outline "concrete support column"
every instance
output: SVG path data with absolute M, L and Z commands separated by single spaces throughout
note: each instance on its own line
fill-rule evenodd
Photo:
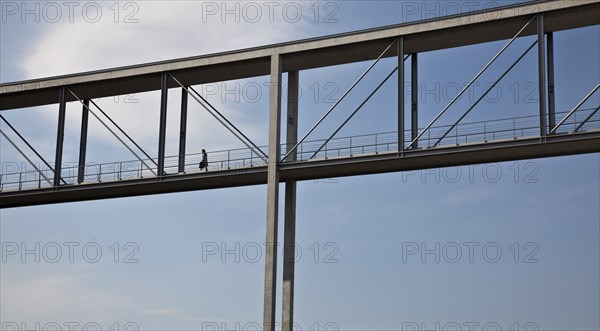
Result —
M 263 331 L 275 331 L 275 318 L 277 259 L 278 208 L 279 190 L 279 178 L 280 140 L 281 100 L 281 75 L 282 67 L 280 54 L 273 54 L 271 58 L 270 106 L 269 129 L 268 166 L 267 193 L 266 249 L 265 260 L 264 306 L 263 319 Z
M 295 180 L 288 180 L 285 184 L 285 215 L 284 238 L 283 277 L 283 286 L 282 293 L 283 297 L 282 310 L 282 331 L 293 331 L 294 297 L 295 250 L 296 210 L 296 190 L 297 184 Z M 299 79 L 299 71 L 292 71 L 288 73 L 288 96 L 287 109 L 286 150 L 291 149 L 297 143 L 298 135 L 298 123 Z M 293 161 L 297 160 L 296 153 L 292 153 L 289 160 Z
M 546 50 L 545 45 L 544 22 L 544 18 L 543 14 L 537 14 L 537 23 L 538 45 L 538 68 L 539 112 L 540 133 L 540 137 L 544 138 L 547 134 L 546 113 L 546 67 L 545 54 Z
M 66 87 L 61 87 L 59 91 L 59 105 L 58 124 L 57 131 L 56 148 L 53 184 L 56 187 L 60 185 L 62 165 L 63 148 L 64 136 L 65 123 L 66 109 L 66 97 L 65 95 L 66 91 Z
M 78 183 L 84 182 L 85 178 L 85 168 L 86 154 L 87 138 L 89 115 L 89 106 L 90 102 L 86 98 L 82 107 L 82 120 L 81 124 L 80 145 L 79 153 L 78 172 Z

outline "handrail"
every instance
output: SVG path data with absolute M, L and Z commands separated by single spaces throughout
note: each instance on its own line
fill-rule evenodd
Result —
M 550 132 L 550 134 L 553 134 L 574 112 L 584 103 L 593 95 L 598 88 L 600 88 L 600 84 L 597 84 L 594 89 L 593 89 L 566 115 Z
M 224 116 L 213 106 L 203 96 L 190 86 L 186 87 L 178 80 L 171 74 L 169 72 L 169 76 L 189 94 L 195 100 L 229 131 L 237 138 L 249 148 L 252 150 L 252 145 L 258 151 L 260 151 L 262 155 L 257 153 L 258 156 L 262 158 L 266 162 L 268 156 L 259 148 L 255 144 Z M 191 93 L 190 90 L 194 92 L 194 94 Z M 207 104 L 211 109 L 206 106 Z
M 589 115 L 585 120 L 578 125 L 574 131 L 575 132 L 576 132 L 584 126 L 600 109 L 600 105 L 599 107 L 595 107 L 597 108 L 591 113 Z
M 25 155 L 18 147 L 4 132 L 0 127 L 0 134 L 5 137 L 12 146 L 27 160 L 27 162 L 35 168 L 37 173 L 43 176 L 46 181 L 51 184 L 52 184 L 48 178 L 46 177 L 48 176 L 43 175 L 42 171 Z
M 140 161 L 155 175 L 157 174 L 152 169 L 142 160 L 142 158 L 138 156 L 136 152 L 132 151 L 134 150 L 128 145 L 110 128 L 106 124 L 103 120 L 98 117 L 91 108 L 87 105 L 72 91 L 67 86 L 67 89 L 89 112 L 105 127 L 108 132 L 112 133 L 113 137 L 114 135 L 124 147 L 128 150 Z M 149 159 L 156 164 L 152 158 L 150 158 L 146 152 L 134 142 L 133 142 L 146 156 Z M 96 103 L 92 101 L 93 104 L 99 109 L 100 109 Z M 123 131 L 114 121 L 113 123 L 122 131 Z M 124 135 L 126 136 L 131 140 L 127 134 Z M 102 112 L 105 116 L 104 112 Z
M 470 113 L 472 109 L 474 109 L 493 88 L 513 69 L 529 52 L 538 42 L 536 39 L 526 50 L 506 71 L 492 84 L 464 114 L 453 124 L 443 136 L 439 138 L 439 139 L 434 145 L 434 147 L 438 145 L 447 135 L 453 129 L 466 117 L 466 115 Z
M 395 39 L 390 44 L 379 56 L 363 73 L 346 91 L 334 104 L 317 122 L 304 136 L 304 137 L 297 142 L 286 154 L 281 160 L 285 160 L 302 142 L 315 130 L 317 126 L 321 124 L 322 122 L 337 106 L 354 88 L 370 71 L 380 60 L 383 56 L 399 39 Z
M 107 118 L 108 118 L 111 123 L 130 141 L 151 161 L 152 161 L 157 168 L 159 166 L 158 165 L 156 161 L 151 157 L 150 157 L 148 153 L 143 149 L 114 121 L 110 116 L 104 112 L 102 108 L 97 105 L 91 98 L 89 101 Z M 90 112 L 92 112 L 90 108 L 84 104 L 84 108 L 85 106 Z M 96 115 L 95 117 L 99 119 Z
M 513 37 L 484 67 L 479 72 L 460 92 L 457 96 L 455 96 L 447 106 L 427 125 L 407 147 L 410 148 L 444 113 L 465 93 L 469 88 L 495 61 L 516 39 L 527 27 L 537 16 L 533 16 Z
M 322 146 L 317 149 L 317 150 L 310 159 L 314 158 L 321 150 L 350 120 L 376 93 L 388 80 L 398 69 L 400 67 L 396 66 L 386 77 L 372 92 L 353 112 L 334 132 L 323 144 Z
M 0 114 L 0 119 L 2 119 L 9 127 L 34 153 L 54 174 L 55 171 L 54 169 L 37 151 L 21 134 L 5 117 Z M 3 134 L 6 138 L 6 139 L 10 141 L 10 139 L 4 134 Z M 64 184 L 65 182 L 59 174 L 59 177 L 61 177 L 61 180 Z M 12 145 L 16 148 L 14 144 Z
M 539 124 L 536 120 L 538 115 L 516 117 L 464 123 L 460 125 L 462 134 L 456 134 L 443 138 L 450 143 L 484 143 L 490 140 L 535 136 Z M 319 153 L 325 157 L 343 157 L 369 153 L 394 152 L 397 145 L 397 130 L 379 133 L 365 134 L 331 139 Z M 71 185 L 84 185 L 97 182 L 127 180 L 143 178 L 150 175 L 150 171 L 145 168 L 139 159 L 135 160 L 86 165 L 87 174 L 83 183 L 76 183 L 78 166 L 67 167 L 63 169 L 64 179 Z M 255 156 L 251 148 L 238 148 L 208 152 L 211 156 L 209 164 L 209 169 L 217 171 L 265 166 L 264 160 Z M 4 174 L 0 174 L 0 192 L 6 188 L 19 190 L 26 189 L 53 187 L 51 181 L 46 186 L 43 178 L 48 178 L 44 175 L 45 169 L 36 169 L 40 171 L 24 171 Z M 321 139 L 310 141 L 304 141 L 300 150 L 298 162 L 305 162 L 326 139 Z M 600 129 L 600 114 L 595 107 L 578 111 L 593 114 L 584 120 L 569 122 L 569 125 L 587 124 Z M 426 148 L 432 148 L 433 141 L 439 138 L 451 125 L 431 127 L 431 136 L 421 140 Z M 200 153 L 187 154 L 186 170 L 193 172 L 201 158 Z M 166 168 L 175 168 L 178 164 L 179 154 L 165 157 Z M 287 144 L 281 144 L 280 149 L 285 149 Z M 410 136 L 410 132 L 406 131 L 405 135 Z M 564 114 L 568 112 L 560 112 L 556 114 Z

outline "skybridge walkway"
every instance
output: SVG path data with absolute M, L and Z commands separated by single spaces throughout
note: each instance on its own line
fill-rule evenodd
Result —
M 297 181 L 373 174 L 600 152 L 600 82 L 597 77 L 577 77 L 577 83 L 555 84 L 555 69 L 572 70 L 574 66 L 592 65 L 578 61 L 577 54 L 597 52 L 597 39 L 582 41 L 579 49 L 566 49 L 570 44 L 555 42 L 554 36 L 568 30 L 596 28 L 600 25 L 600 0 L 548 0 L 526 2 L 438 18 L 226 52 L 46 78 L 0 84 L 0 136 L 2 147 L 15 150 L 18 158 L 4 161 L 0 182 L 0 208 L 8 208 L 266 184 L 266 219 L 263 330 L 275 331 L 276 321 L 279 202 L 281 182 L 285 186 L 283 283 L 281 317 L 283 330 L 294 330 L 294 249 L 296 222 Z M 498 52 L 481 68 L 455 97 L 433 117 L 419 110 L 419 71 L 426 68 L 418 64 L 423 53 L 498 41 Z M 268 140 L 257 145 L 193 87 L 204 84 L 251 78 L 269 77 L 268 121 Z M 302 138 L 298 140 L 300 74 L 308 70 L 366 62 L 372 63 Z M 144 92 L 160 92 L 160 103 L 145 110 L 159 112 L 156 155 L 149 154 L 94 101 L 102 98 Z M 531 73 L 524 58 L 535 66 L 536 100 L 535 111 L 508 119 L 497 113 L 478 114 L 481 121 L 470 121 L 468 115 L 486 109 L 479 102 L 511 72 Z M 200 154 L 188 154 L 186 148 L 188 103 L 190 97 L 245 146 L 227 150 L 208 150 L 209 171 L 199 171 Z M 23 122 L 11 124 L 3 114 L 46 105 L 56 105 L 57 125 L 54 158 L 46 160 L 19 130 Z M 398 90 L 384 96 L 398 105 L 387 121 L 394 121 L 392 131 L 343 136 L 343 128 L 386 83 Z M 315 140 L 314 131 L 368 74 L 377 83 L 379 72 L 370 70 L 382 62 L 396 66 L 379 84 L 367 84 L 371 94 L 327 138 Z M 88 119 L 93 116 L 133 155 L 132 159 L 101 163 L 87 159 Z M 67 106 L 71 103 L 82 106 L 78 159 L 72 165 L 63 161 Z M 496 79 L 482 95 L 466 109 L 458 109 L 458 101 L 474 83 L 482 79 L 485 71 Z M 167 127 L 168 112 L 180 114 L 178 154 L 166 156 Z M 175 110 L 169 102 L 169 91 L 181 91 L 181 108 Z M 565 109 L 556 101 L 559 94 L 580 102 Z M 555 61 L 555 48 L 561 48 L 568 56 Z M 283 87 L 287 83 L 287 106 L 283 112 Z M 595 69 L 577 67 L 592 76 Z M 520 107 L 506 112 L 512 114 L 521 111 Z M 448 118 L 459 118 L 448 124 Z M 410 84 L 410 94 L 404 87 Z
M 200 170 L 198 166 L 201 159 L 201 153 L 194 153 L 185 155 L 183 171 L 179 171 L 179 155 L 165 157 L 165 173 L 158 177 L 158 172 L 155 159 L 130 160 L 105 163 L 88 162 L 85 166 L 83 179 L 79 177 L 79 166 L 64 166 L 61 171 L 61 186 L 55 187 L 50 179 L 54 172 L 50 169 L 18 171 L 0 174 L 0 195 L 16 191 L 49 190 L 78 187 L 111 186 L 116 183 L 131 182 L 142 180 L 161 180 L 174 177 L 194 175 L 207 177 L 209 171 L 211 178 L 221 176 L 226 177 L 231 173 L 254 169 L 264 172 L 267 165 L 255 148 L 239 148 L 219 151 L 209 151 L 209 162 L 208 171 Z M 515 143 L 539 139 L 539 124 L 537 115 L 461 123 L 453 127 L 451 125 L 433 126 L 417 140 L 413 147 L 403 153 L 418 155 L 418 152 L 425 150 L 451 153 L 453 147 L 474 147 L 500 143 Z M 324 139 L 305 141 L 299 144 L 295 151 L 296 160 L 281 160 L 281 165 L 308 163 L 309 168 L 311 162 L 316 165 L 315 161 L 330 160 L 353 162 L 352 159 L 363 161 L 370 156 L 398 155 L 398 131 L 392 131 L 335 138 L 328 141 Z M 564 123 L 553 136 L 567 140 L 600 135 L 600 113 L 597 108 L 578 109 Z M 288 146 L 281 144 L 280 156 L 284 156 L 288 151 Z M 405 141 L 410 141 L 411 131 L 405 131 Z M 13 165 L 16 170 L 21 166 L 27 166 L 25 162 Z M 569 112 L 558 112 L 557 116 L 565 116 Z M 266 153 L 267 147 L 261 146 L 261 150 Z M 443 135 L 451 128 L 450 133 Z

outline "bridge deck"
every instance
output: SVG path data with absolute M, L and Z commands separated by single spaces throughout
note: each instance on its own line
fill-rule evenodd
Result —
M 316 155 L 314 154 L 325 141 L 320 140 L 303 142 L 297 149 L 297 161 L 291 162 L 287 161 L 281 162 L 281 180 L 291 179 L 302 180 L 347 176 L 357 174 L 380 173 L 448 166 L 596 152 L 600 152 L 600 113 L 596 113 L 578 132 L 572 132 L 591 113 L 592 109 L 584 109 L 563 124 L 562 131 L 543 140 L 539 138 L 537 115 L 460 124 L 434 148 L 434 145 L 449 126 L 434 127 L 418 141 L 418 148 L 406 151 L 402 156 L 397 153 L 397 132 L 388 132 L 331 139 Z M 265 162 L 249 148 L 209 152 L 209 172 L 203 172 L 197 169 L 201 156 L 197 154 L 187 154 L 185 172 L 178 173 L 178 156 L 168 157 L 165 167 L 167 174 L 160 177 L 156 176 L 156 168 L 148 168 L 139 160 L 86 165 L 84 182 L 77 184 L 77 167 L 63 168 L 62 177 L 66 184 L 56 187 L 45 181 L 40 173 L 33 171 L 0 174 L 0 207 L 9 207 L 48 203 L 76 201 L 191 190 L 207 189 L 262 184 L 266 183 L 267 166 Z M 52 170 L 44 169 L 42 173 L 48 178 L 52 178 Z M 284 144 L 281 148 L 282 156 L 287 152 Z M 406 132 L 406 141 L 410 141 L 410 132 Z M 146 164 L 153 164 L 153 160 L 144 160 Z

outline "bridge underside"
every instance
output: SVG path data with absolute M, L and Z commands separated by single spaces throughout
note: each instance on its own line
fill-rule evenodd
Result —
M 444 167 L 560 156 L 600 152 L 600 132 L 582 133 L 547 137 L 542 141 L 539 137 L 525 139 L 501 141 L 489 143 L 406 151 L 402 155 L 394 152 L 387 153 L 282 164 L 280 168 L 280 182 L 291 180 L 299 181 L 369 174 L 376 174 Z M 258 167 L 202 173 L 170 175 L 159 178 L 151 178 L 102 183 L 62 186 L 55 188 L 0 193 L 0 208 L 16 207 L 147 195 L 267 184 L 267 166 Z

